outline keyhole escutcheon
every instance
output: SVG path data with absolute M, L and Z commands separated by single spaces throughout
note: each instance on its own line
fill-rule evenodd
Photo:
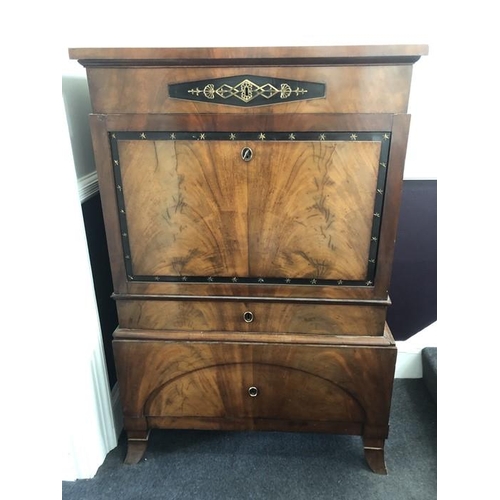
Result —
M 249 388 L 248 389 L 248 393 L 250 397 L 256 397 L 259 393 L 259 391 L 257 387 L 253 386 Z
M 241 151 L 241 158 L 245 161 L 247 162 L 251 160 L 253 156 L 253 152 L 251 148 L 247 147 L 244 147 Z

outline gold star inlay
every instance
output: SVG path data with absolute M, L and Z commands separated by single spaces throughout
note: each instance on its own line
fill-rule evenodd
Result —
M 205 138 L 205 133 L 200 133 L 199 138 L 199 140 L 205 140 L 206 136 Z
M 261 140 L 265 140 L 265 138 L 266 138 L 264 133 L 260 133 L 259 138 Z

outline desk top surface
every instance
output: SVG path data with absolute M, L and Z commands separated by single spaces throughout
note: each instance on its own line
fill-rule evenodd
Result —
M 415 62 L 422 56 L 428 54 L 428 45 L 352 45 L 348 46 L 267 47 L 241 47 L 185 48 L 69 48 L 69 59 L 77 59 L 84 66 L 150 66 L 195 65 L 292 65 L 305 64 L 309 65 L 320 64 L 411 64 Z

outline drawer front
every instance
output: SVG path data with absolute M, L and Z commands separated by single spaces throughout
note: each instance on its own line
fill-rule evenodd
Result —
M 209 68 L 203 67 L 181 68 L 90 68 L 87 71 L 94 113 L 241 113 L 242 109 L 249 109 L 252 114 L 289 113 L 403 113 L 407 111 L 412 65 L 403 65 L 276 67 L 243 67 Z M 318 97 L 317 86 L 324 87 L 323 96 Z
M 120 324 L 121 328 L 181 331 L 213 331 L 303 333 L 339 335 L 383 335 L 386 313 L 386 305 L 311 304 L 296 302 L 279 302 L 273 303 L 252 301 L 174 300 L 118 300 L 117 304 Z
M 285 366 L 278 366 L 247 362 L 235 362 L 230 359 L 227 365 L 205 367 L 186 374 L 166 383 L 148 399 L 145 409 L 145 416 L 235 418 L 252 418 L 306 420 L 363 421 L 364 411 L 360 404 L 335 384 L 318 376 Z
M 302 421 L 369 422 L 373 424 L 384 420 L 388 415 L 396 348 L 365 349 L 361 348 L 276 345 L 260 345 L 147 342 L 114 341 L 114 346 L 124 413 L 127 418 L 169 418 L 170 424 L 177 419 L 184 422 L 221 421 L 236 419 L 260 420 L 266 419 Z

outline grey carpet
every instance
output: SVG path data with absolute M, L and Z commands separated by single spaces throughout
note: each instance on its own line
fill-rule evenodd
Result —
M 123 464 L 126 448 L 125 438 L 121 437 L 118 447 L 110 452 L 94 478 L 62 483 L 62 500 L 157 500 L 242 500 L 247 499 L 296 500 L 334 500 L 433 500 L 437 498 L 436 406 L 422 379 L 396 379 L 394 388 L 390 436 L 386 443 L 386 461 L 389 472 L 387 476 L 376 475 L 369 470 L 364 460 L 361 438 L 354 436 L 265 432 L 152 431 L 144 460 L 137 465 L 127 466 Z

